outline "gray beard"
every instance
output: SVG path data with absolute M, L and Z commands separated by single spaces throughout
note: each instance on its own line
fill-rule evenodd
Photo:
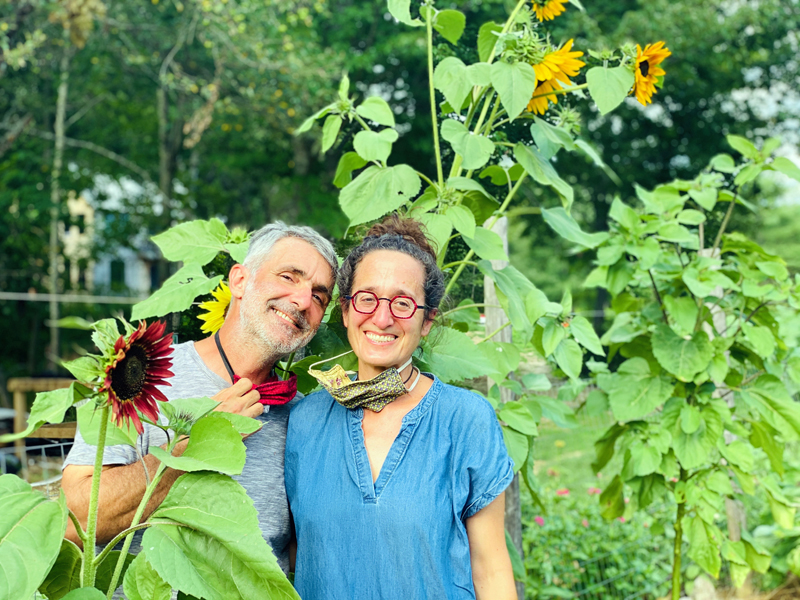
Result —
M 246 335 L 249 343 L 258 354 L 273 364 L 280 358 L 289 354 L 306 345 L 314 335 L 315 330 L 309 327 L 304 331 L 298 331 L 297 335 L 287 340 L 272 335 L 265 321 L 269 310 L 276 305 L 281 311 L 294 317 L 298 317 L 295 310 L 288 307 L 282 307 L 278 301 L 267 301 L 248 283 L 240 307 L 240 315 L 242 328 Z

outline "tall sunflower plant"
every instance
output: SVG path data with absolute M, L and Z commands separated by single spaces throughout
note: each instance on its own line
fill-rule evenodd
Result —
M 298 598 L 260 532 L 256 510 L 241 485 L 231 477 L 241 473 L 246 459 L 242 436 L 257 431 L 261 423 L 249 418 L 213 410 L 219 403 L 209 398 L 168 401 L 159 387 L 169 385 L 173 336 L 162 322 L 141 322 L 137 327 L 122 319 L 104 319 L 91 325 L 92 338 L 99 351 L 63 364 L 77 380 L 68 388 L 37 394 L 25 432 L 0 438 L 3 443 L 26 436 L 46 423 L 61 423 L 70 407 L 77 406 L 79 430 L 86 442 L 97 447 L 85 529 L 66 503 L 63 491 L 57 500 L 49 500 L 17 476 L 3 475 L 0 484 L 0 598 L 32 598 L 35 592 L 51 600 L 111 599 L 120 584 L 127 599 L 170 598 L 176 589 L 186 597 L 209 598 Z M 141 459 L 144 422 L 166 431 L 168 443 L 148 450 L 162 462 L 153 473 L 144 464 L 145 492 L 129 526 L 97 553 L 98 499 L 107 480 L 102 479 L 104 449 L 111 445 L 128 445 Z M 183 472 L 154 513 L 145 515 L 146 507 L 168 467 Z M 141 551 L 135 556 L 129 553 L 135 531 L 144 530 Z M 64 538 L 69 520 L 74 524 L 81 547 Z
M 800 182 L 800 169 L 786 158 L 771 156 L 781 142 L 771 138 L 759 149 L 744 137 L 730 135 L 727 142 L 742 156 L 737 162 L 728 154 L 717 155 L 694 180 L 677 180 L 650 190 L 639 187 L 632 205 L 615 198 L 610 210 L 609 231 L 597 245 L 588 245 L 574 232 L 564 231 L 568 240 L 596 252 L 596 265 L 584 285 L 608 290 L 614 321 L 599 341 L 607 350 L 609 362 L 588 362 L 596 388 L 587 397 L 584 409 L 592 413 L 612 412 L 615 422 L 596 443 L 595 471 L 618 471 L 599 498 L 606 519 L 627 517 L 657 501 L 669 500 L 675 507 L 672 600 L 681 598 L 683 555 L 717 579 L 725 562 L 735 586 L 743 585 L 751 571 L 767 573 L 773 556 L 756 528 L 749 530 L 738 516 L 740 503 L 749 496 L 762 496 L 770 508 L 775 527 L 791 539 L 800 526 L 796 514 L 800 499 L 797 488 L 785 476 L 784 454 L 800 440 L 800 404 L 793 398 L 800 390 L 800 355 L 796 331 L 800 318 L 800 275 L 791 275 L 784 261 L 741 233 L 727 231 L 734 209 L 754 209 L 743 194 L 763 172 L 776 170 Z M 800 574 L 800 552 L 789 553 L 788 567 Z

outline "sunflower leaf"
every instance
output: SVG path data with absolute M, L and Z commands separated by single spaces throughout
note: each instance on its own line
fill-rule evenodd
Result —
M 147 299 L 133 306 L 131 317 L 133 321 L 153 317 L 159 317 L 164 316 L 171 312 L 180 312 L 189 308 L 194 301 L 196 297 L 210 293 L 222 279 L 222 275 L 210 279 L 207 277 L 198 263 L 191 263 L 186 265 L 165 281 L 162 287 Z
M 218 253 L 225 250 L 223 244 L 227 241 L 228 231 L 223 222 L 218 219 L 214 218 L 207 221 L 201 219 L 179 224 L 160 234 L 153 236 L 152 240 L 160 249 L 167 260 L 205 265 L 216 257 Z
M 69 387 L 46 392 L 41 392 L 37 394 L 29 415 L 27 427 L 24 431 L 12 434 L 0 435 L 0 443 L 5 443 L 26 437 L 46 423 L 54 424 L 63 422 L 66 411 L 76 403 L 92 395 L 92 390 L 77 382 L 73 382 Z
M 590 95 L 595 102 L 601 114 L 607 114 L 621 104 L 629 93 L 635 82 L 635 75 L 628 67 L 621 66 L 612 68 L 596 67 L 589 70 L 586 74 L 586 78 Z

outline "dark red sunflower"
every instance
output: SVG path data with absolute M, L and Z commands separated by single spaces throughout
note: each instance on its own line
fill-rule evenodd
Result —
M 159 412 L 156 400 L 167 401 L 165 396 L 157 386 L 170 385 L 165 379 L 174 375 L 169 369 L 172 365 L 172 333 L 164 335 L 166 324 L 158 321 L 148 327 L 146 321 L 142 323 L 127 339 L 121 335 L 114 346 L 115 355 L 112 362 L 105 369 L 106 377 L 100 391 L 107 391 L 112 405 L 112 417 L 117 425 L 121 426 L 126 421 L 132 421 L 140 434 L 144 431 L 137 410 L 152 421 L 157 421 Z

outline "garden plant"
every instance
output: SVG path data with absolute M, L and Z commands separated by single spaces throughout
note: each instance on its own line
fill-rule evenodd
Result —
M 800 170 L 786 158 L 772 156 L 780 140 L 768 139 L 760 150 L 742 136 L 728 136 L 728 142 L 742 157 L 738 163 L 728 154 L 717 155 L 694 180 L 679 180 L 648 190 L 637 186 L 638 211 L 616 198 L 610 209 L 609 233 L 593 234 L 592 238 L 563 230 L 566 238 L 582 247 L 597 249 L 596 265 L 585 284 L 607 289 L 615 319 L 600 341 L 608 350 L 608 362 L 586 362 L 599 389 L 589 393 L 585 404 L 593 411 L 609 409 L 616 421 L 596 443 L 595 471 L 604 470 L 616 452 L 622 457 L 621 468 L 599 498 L 606 518 L 614 519 L 668 498 L 675 503 L 672 567 L 672 599 L 680 598 L 682 557 L 687 544 L 689 558 L 716 579 L 725 560 L 735 587 L 742 586 L 751 570 L 766 573 L 773 556 L 737 519 L 735 501 L 758 493 L 766 498 L 776 526 L 787 532 L 782 551 L 788 569 L 800 574 L 800 550 L 792 549 L 798 495 L 783 484 L 785 448 L 800 435 L 800 405 L 792 397 L 800 380 L 800 359 L 793 327 L 800 315 L 800 278 L 790 276 L 784 261 L 740 233 L 726 231 L 733 211 L 754 209 L 742 194 L 763 171 L 776 171 L 800 181 Z M 571 329 L 575 320 L 563 319 L 560 324 Z M 721 527 L 727 513 L 727 532 Z

